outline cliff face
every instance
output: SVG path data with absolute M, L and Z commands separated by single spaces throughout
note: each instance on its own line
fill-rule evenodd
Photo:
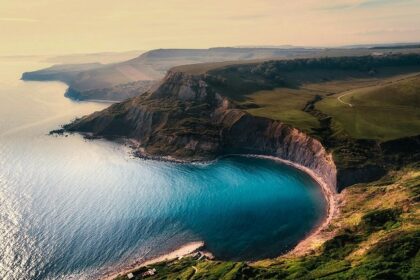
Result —
M 320 142 L 311 138 L 303 133 L 280 122 L 260 117 L 253 116 L 237 108 L 234 103 L 219 94 L 205 82 L 205 75 L 193 75 L 180 72 L 169 72 L 163 82 L 151 90 L 149 94 L 137 97 L 111 106 L 103 111 L 92 114 L 65 126 L 66 130 L 90 133 L 95 136 L 110 138 L 128 138 L 138 142 L 138 151 L 152 156 L 170 156 L 174 158 L 186 160 L 206 160 L 229 154 L 258 154 L 275 156 L 299 164 L 312 170 L 336 191 L 336 168 L 331 155 L 325 150 Z
M 310 137 L 296 129 L 277 121 L 259 117 L 255 117 L 239 110 L 232 109 L 224 112 L 220 119 L 222 124 L 221 137 L 223 148 L 223 152 L 227 154 L 233 153 L 244 154 L 255 154 L 270 155 L 299 164 L 312 170 L 317 175 L 323 179 L 335 192 L 336 184 L 336 167 L 332 159 L 332 155 L 327 152 L 320 142 Z

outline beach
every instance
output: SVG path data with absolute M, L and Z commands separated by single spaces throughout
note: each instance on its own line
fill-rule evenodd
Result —
M 330 224 L 333 219 L 338 213 L 337 200 L 338 196 L 335 191 L 335 186 L 330 186 L 319 176 L 315 172 L 308 168 L 299 164 L 273 156 L 257 155 L 244 155 L 244 156 L 261 158 L 268 159 L 279 162 L 291 166 L 308 174 L 311 178 L 315 180 L 320 187 L 325 197 L 327 205 L 327 212 L 324 219 L 302 240 L 289 252 L 281 255 L 285 257 L 300 256 L 304 255 L 308 253 L 317 247 L 330 237 L 333 234 L 330 232 L 324 232 L 325 230 Z
M 154 258 L 147 260 L 140 260 L 131 264 L 128 266 L 109 273 L 98 278 L 100 279 L 105 280 L 111 280 L 116 278 L 116 277 L 125 275 L 142 267 L 165 261 L 175 260 L 194 253 L 204 247 L 204 242 L 199 241 L 197 242 L 191 242 L 186 244 L 175 250 Z

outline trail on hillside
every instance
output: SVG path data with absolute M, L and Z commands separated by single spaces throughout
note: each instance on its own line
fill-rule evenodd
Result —
M 350 107 L 354 107 L 354 105 L 345 101 L 342 100 L 342 98 L 348 95 L 356 92 L 356 91 L 365 89 L 372 88 L 379 86 L 384 86 L 389 85 L 395 83 L 401 82 L 405 80 L 407 80 L 420 76 L 420 74 L 416 73 L 416 74 L 401 78 L 400 79 L 392 80 L 380 83 L 376 85 L 363 87 L 357 88 L 342 92 L 340 96 L 337 97 L 337 100 L 341 103 L 349 106 Z

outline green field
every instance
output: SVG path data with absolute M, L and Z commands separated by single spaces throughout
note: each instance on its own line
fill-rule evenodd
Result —
M 386 141 L 420 134 L 420 74 L 410 74 L 398 75 L 381 79 L 377 78 L 365 79 L 349 79 L 315 83 L 307 83 L 296 89 L 282 87 L 271 90 L 264 90 L 247 94 L 245 101 L 241 98 L 239 103 L 250 107 L 246 111 L 254 115 L 278 120 L 310 133 L 320 127 L 319 119 L 309 112 L 304 111 L 305 106 L 318 95 L 323 99 L 315 103 L 315 109 L 326 115 L 332 117 L 332 128 L 334 132 L 340 134 L 344 133 L 355 139 L 368 139 Z
M 341 170 L 351 170 L 362 169 L 368 166 L 376 168 L 376 172 L 369 172 L 373 177 L 416 160 L 406 153 L 397 149 L 406 141 L 410 141 L 407 137 L 420 135 L 420 63 L 418 55 L 393 55 L 382 57 L 352 57 L 307 59 L 283 61 L 269 61 L 260 63 L 223 65 L 219 68 L 212 68 L 205 74 L 206 82 L 217 92 L 230 99 L 252 115 L 277 120 L 301 130 L 320 141 L 332 154 L 337 168 Z M 337 182 L 340 188 L 353 184 L 351 176 Z M 387 150 L 385 155 L 382 147 L 393 145 L 391 150 Z M 400 144 L 390 143 L 398 140 Z
M 260 91 L 249 95 L 246 104 L 254 104 L 258 105 L 258 108 L 247 109 L 248 112 L 256 116 L 260 116 L 282 121 L 283 122 L 306 131 L 310 131 L 311 129 L 319 127 L 319 123 L 316 118 L 303 110 L 308 102 L 312 100 L 315 96 L 314 92 L 303 90 L 299 90 L 284 88 L 278 88 L 270 91 Z
M 204 64 L 178 67 L 188 72 L 199 73 L 206 72 L 206 81 L 218 92 L 236 102 L 253 115 L 275 119 L 300 129 L 322 140 L 328 138 L 366 139 L 382 141 L 386 141 L 420 134 L 420 67 L 416 55 L 397 55 L 381 57 L 348 57 L 256 62 L 246 64 L 237 62 L 213 64 Z
M 370 86 L 332 95 L 325 98 L 316 104 L 317 109 L 333 117 L 333 126 L 336 131 L 342 129 L 352 137 L 358 139 L 371 139 L 383 141 L 420 134 L 420 76 L 410 77 L 396 81 L 390 82 L 375 86 Z M 343 103 L 338 99 L 341 95 Z

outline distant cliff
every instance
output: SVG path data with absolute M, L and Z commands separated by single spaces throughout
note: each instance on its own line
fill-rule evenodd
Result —
M 91 99 L 100 100 L 108 100 L 121 101 L 141 94 L 148 90 L 150 85 L 155 81 L 162 79 L 168 70 L 174 66 L 206 62 L 265 59 L 270 58 L 280 58 L 313 54 L 322 50 L 318 49 L 292 48 L 289 49 L 278 48 L 212 48 L 208 49 L 162 49 L 152 50 L 134 58 L 116 63 L 103 64 L 97 63 L 73 64 L 65 64 L 57 65 L 36 71 L 23 73 L 22 80 L 51 81 L 60 81 L 66 83 L 69 87 L 66 96 L 77 100 L 87 100 Z
M 103 64 L 99 63 L 69 64 L 61 64 L 35 71 L 23 73 L 22 80 L 51 81 L 61 81 L 70 86 L 66 96 L 79 100 L 101 99 L 121 101 L 141 94 L 148 90 L 148 85 L 163 78 L 168 70 L 176 66 L 190 64 L 235 61 L 244 61 L 268 59 L 278 59 L 302 57 L 311 57 L 330 56 L 332 51 L 337 56 L 360 54 L 371 54 L 371 49 L 352 49 L 351 51 L 343 49 L 330 50 L 311 48 L 300 48 L 296 47 L 284 48 L 235 48 L 221 48 L 199 49 L 159 49 L 148 51 L 137 57 L 116 63 Z

